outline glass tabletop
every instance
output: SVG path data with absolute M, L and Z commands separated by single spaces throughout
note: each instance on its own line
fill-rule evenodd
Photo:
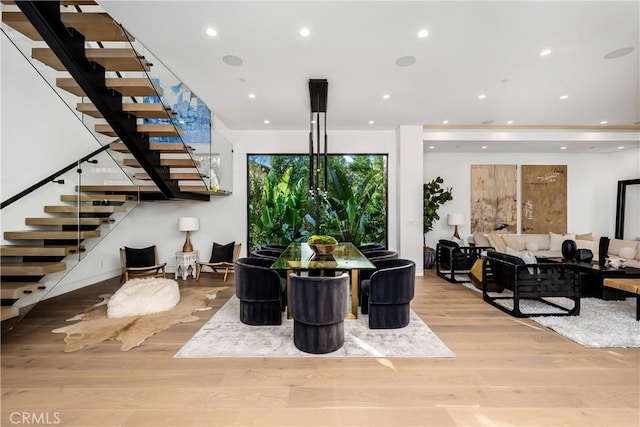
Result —
M 330 270 L 348 270 L 375 269 L 375 266 L 370 262 L 368 258 L 359 251 L 356 246 L 349 242 L 339 243 L 333 253 L 329 256 L 316 256 L 307 243 L 291 243 L 270 268 L 281 270 L 311 270 L 315 269 Z

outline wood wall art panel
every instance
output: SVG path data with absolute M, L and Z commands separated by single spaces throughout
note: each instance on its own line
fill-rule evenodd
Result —
M 497 229 L 504 229 L 515 234 L 517 225 L 517 165 L 471 165 L 471 232 L 490 232 Z
M 521 225 L 522 233 L 545 233 L 549 232 L 560 233 L 566 233 L 567 227 L 567 165 L 522 165 L 521 190 Z

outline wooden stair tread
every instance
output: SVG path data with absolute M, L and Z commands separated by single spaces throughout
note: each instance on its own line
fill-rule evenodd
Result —
M 202 176 L 197 172 L 170 172 L 170 179 L 177 180 L 191 180 L 202 181 Z M 144 180 L 151 180 L 150 176 L 146 173 L 141 172 L 135 174 L 134 177 L 135 179 Z
M 185 145 L 182 143 L 150 143 L 149 146 L 151 151 L 157 151 L 163 153 L 186 153 L 194 150 L 193 148 Z M 128 149 L 124 143 L 111 143 L 108 148 L 117 152 L 126 153 L 130 153 L 129 149 Z
M 25 219 L 25 225 L 50 225 L 54 226 L 71 225 L 77 225 L 79 220 L 75 217 L 30 217 Z M 80 218 L 80 225 L 91 225 L 98 226 L 102 224 L 109 223 L 111 219 L 100 217 L 84 217 Z
M 141 77 L 134 77 L 132 78 L 105 78 L 105 85 L 109 88 L 117 91 L 124 96 L 162 96 L 162 89 L 154 84 L 149 79 Z M 77 96 L 84 97 L 86 95 L 75 80 L 70 77 L 62 77 L 56 79 L 56 86 Z
M 65 26 L 74 28 L 84 36 L 86 41 L 135 41 L 134 37 L 125 31 L 115 22 L 111 16 L 106 13 L 101 12 L 81 13 L 61 12 L 61 19 Z M 2 11 L 2 21 L 7 25 L 31 39 L 35 41 L 43 41 L 41 36 L 22 12 L 14 11 Z
M 80 213 L 106 213 L 125 212 L 126 208 L 123 206 L 113 206 L 87 205 L 80 206 Z M 78 207 L 74 205 L 55 205 L 53 206 L 44 206 L 44 212 L 49 213 L 78 213 Z
M 149 135 L 151 137 L 180 137 L 184 136 L 184 130 L 176 127 L 172 124 L 137 124 L 137 132 Z M 109 124 L 95 124 L 95 132 L 105 135 L 114 137 L 118 136 L 113 130 Z
M 120 71 L 124 72 L 129 71 L 133 72 L 150 71 L 152 64 L 146 59 L 131 48 L 85 48 L 85 55 L 89 61 L 97 62 L 104 67 L 106 71 Z M 50 48 L 33 48 L 31 56 L 42 63 L 58 71 L 66 71 L 66 68 L 55 54 Z
M 23 231 L 8 231 L 4 232 L 4 238 L 7 240 L 75 240 L 78 236 L 78 231 L 47 230 L 25 230 Z M 100 230 L 83 230 L 79 233 L 81 239 L 95 238 L 100 237 Z
M 2 245 L 0 248 L 0 256 L 68 256 L 78 253 L 78 245 Z M 82 244 L 79 248 L 83 248 Z
M 145 103 L 139 102 L 137 103 L 130 102 L 122 104 L 123 111 L 132 115 L 138 118 L 170 119 L 173 115 L 173 111 L 161 103 Z M 95 118 L 102 118 L 102 114 L 97 109 L 93 103 L 79 103 L 75 106 L 77 111 Z
M 140 186 L 132 185 L 94 185 L 92 186 L 83 186 L 83 191 L 88 192 L 110 192 L 131 193 L 135 193 L 139 190 L 145 193 L 160 193 L 159 189 L 153 185 L 144 185 Z M 212 192 L 206 189 L 205 185 L 180 185 L 180 191 L 201 194 L 208 194 L 212 196 L 226 196 L 232 194 L 231 192 L 225 191 Z
M 1 272 L 3 276 L 32 276 L 45 275 L 66 270 L 66 263 L 62 262 L 38 262 L 16 263 L 11 262 L 7 263 L 0 263 Z
M 98 193 L 107 192 L 111 193 L 132 194 L 137 194 L 138 192 L 145 193 L 160 193 L 160 190 L 154 185 L 87 185 L 83 185 L 81 189 L 85 192 L 91 192 Z
M 0 285 L 0 298 L 5 299 L 18 299 L 26 295 L 41 292 L 46 289 L 45 284 L 40 282 L 2 282 Z
M 161 166 L 180 168 L 195 168 L 196 166 L 191 158 L 161 158 L 160 161 Z M 123 159 L 124 166 L 135 168 L 141 168 L 139 162 L 134 158 L 130 158 L 128 159 Z
M 133 201 L 138 200 L 134 197 L 129 195 L 109 195 L 83 194 L 79 195 L 75 194 L 69 195 L 61 195 L 60 200 L 66 202 L 77 202 L 78 198 L 79 198 L 81 202 L 99 202 L 103 201 L 114 202 L 122 202 Z
M 17 307 L 9 306 L 0 306 L 0 321 L 4 321 L 9 319 L 14 318 L 19 316 L 19 310 Z

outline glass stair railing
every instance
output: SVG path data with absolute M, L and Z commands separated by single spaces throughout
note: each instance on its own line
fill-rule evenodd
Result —
M 106 150 L 98 149 L 99 152 L 65 168 L 70 170 L 53 175 L 44 183 L 18 199 L 14 197 L 3 202 L 0 214 L 3 227 L 3 243 L 0 247 L 2 332 L 7 332 L 18 322 L 39 302 L 49 296 L 64 292 L 59 287 L 64 285 L 64 279 L 87 255 L 99 242 L 119 225 L 138 205 L 142 197 L 140 192 Z M 32 216 L 25 217 L 25 212 L 33 212 Z M 129 188 L 127 192 L 119 192 L 123 187 Z M 92 191 L 92 187 L 99 187 L 101 191 Z M 25 221 L 18 226 L 18 218 Z M 113 186 L 114 192 L 108 191 L 109 186 Z
M 198 193 L 204 195 L 228 194 L 231 190 L 231 180 L 220 179 L 220 170 L 229 168 L 232 163 L 230 143 L 211 129 L 211 110 L 157 59 L 98 6 L 81 4 L 81 6 L 60 6 L 60 20 L 85 36 L 84 51 L 86 58 L 103 66 L 105 70 L 105 82 L 108 89 L 122 94 L 122 116 L 135 118 L 135 132 L 148 138 L 151 162 L 159 163 L 160 172 L 149 166 L 149 161 L 137 151 L 145 144 L 125 143 L 112 144 L 113 156 L 130 176 L 134 184 L 151 189 L 162 179 L 177 183 L 178 191 L 187 194 Z M 88 98 L 78 83 L 70 76 L 62 62 L 45 42 L 22 12 L 14 5 L 3 5 L 3 32 L 32 64 L 92 133 L 100 144 L 109 144 L 112 137 L 122 135 L 114 130 L 112 120 L 105 120 L 96 103 Z M 131 153 L 131 147 L 137 152 Z

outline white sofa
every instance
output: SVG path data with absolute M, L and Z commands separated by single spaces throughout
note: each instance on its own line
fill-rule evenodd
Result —
M 611 239 L 609 243 L 608 252 L 607 256 L 611 258 L 614 257 L 625 259 L 624 266 L 635 268 L 640 268 L 640 241 L 633 240 Z
M 489 233 L 474 233 L 468 240 L 478 246 L 491 246 L 500 252 L 527 251 L 538 257 L 562 257 L 561 247 L 564 240 L 570 239 L 575 241 L 578 249 L 588 249 L 592 251 L 594 263 L 599 261 L 599 244 L 600 238 L 594 236 L 590 233 L 580 234 L 569 233 L 564 235 L 555 233 L 535 234 L 514 234 L 495 232 Z M 610 239 L 607 255 L 610 258 L 621 258 L 625 260 L 625 265 L 629 267 L 640 268 L 640 241 L 632 240 Z

